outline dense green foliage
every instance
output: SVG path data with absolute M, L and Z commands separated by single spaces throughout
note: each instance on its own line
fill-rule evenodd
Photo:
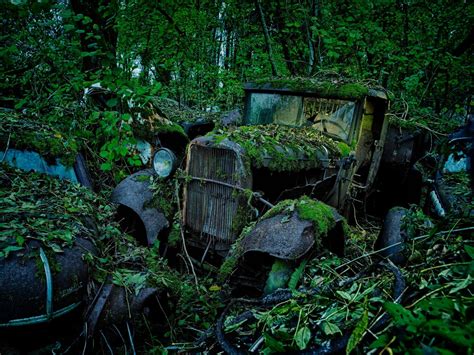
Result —
M 78 145 L 74 137 L 66 136 L 58 130 L 54 130 L 51 126 L 46 125 L 13 112 L 0 112 L 0 120 L 2 123 L 0 127 L 0 144 L 6 149 L 13 148 L 21 150 L 33 150 L 54 163 L 56 158 L 60 158 L 62 163 L 68 166 L 72 166 L 78 152 Z
M 181 105 L 212 110 L 232 109 L 241 103 L 243 82 L 260 80 L 271 75 L 314 76 L 327 80 L 351 78 L 351 90 L 380 85 L 395 94 L 393 122 L 410 127 L 426 127 L 444 133 L 457 124 L 471 104 L 472 82 L 464 79 L 472 76 L 472 7 L 469 2 L 427 1 L 323 2 L 314 0 L 300 1 L 162 1 L 155 3 L 139 0 L 123 2 L 102 0 L 98 2 L 74 0 L 67 2 L 20 0 L 5 2 L 2 7 L 2 25 L 0 59 L 0 106 L 22 111 L 28 118 L 51 125 L 63 134 L 75 136 L 88 157 L 97 179 L 111 184 L 142 164 L 132 146 L 154 125 L 143 121 L 158 119 L 149 113 L 159 95 L 175 99 Z M 165 108 L 159 112 L 176 122 L 196 117 L 187 110 L 171 112 Z M 91 92 L 85 94 L 86 89 L 97 83 L 109 92 L 98 101 Z
M 472 57 L 474 8 L 472 2 L 440 0 L 321 1 L 317 0 L 243 0 L 214 1 L 200 0 L 127 1 L 107 0 L 9 0 L 1 2 L 0 65 L 0 152 L 10 147 L 35 149 L 48 158 L 61 157 L 66 164 L 71 164 L 77 151 L 83 151 L 96 184 L 103 191 L 143 165 L 134 146 L 140 138 L 154 139 L 157 133 L 175 134 L 186 141 L 178 121 L 196 121 L 206 109 L 206 117 L 217 121 L 219 112 L 241 106 L 244 81 L 262 83 L 262 78 L 274 77 L 274 82 L 284 86 L 283 77 L 310 77 L 330 82 L 344 82 L 347 97 L 362 97 L 369 87 L 385 87 L 393 98 L 391 121 L 402 127 L 419 127 L 445 135 L 472 110 L 473 74 Z M 235 342 L 249 347 L 262 337 L 259 350 L 284 352 L 314 347 L 345 332 L 351 333 L 347 349 L 410 352 L 473 352 L 472 288 L 473 242 L 457 232 L 437 234 L 435 228 L 416 232 L 427 236 L 413 241 L 409 249 L 409 263 L 401 270 L 407 279 L 406 302 L 402 307 L 389 295 L 393 279 L 388 272 L 370 270 L 365 275 L 334 290 L 334 284 L 349 280 L 375 260 L 365 253 L 372 249 L 373 234 L 360 230 L 351 232 L 346 259 L 327 254 L 300 265 L 290 279 L 294 299 L 272 307 L 252 308 L 257 321 L 237 324 L 226 318 L 225 330 Z M 163 336 L 151 333 L 144 351 L 161 351 L 169 344 L 178 344 L 170 350 L 215 350 L 209 331 L 218 318 L 222 300 L 227 296 L 216 279 L 201 277 L 198 285 L 168 268 L 166 261 L 159 257 L 158 244 L 151 248 L 140 247 L 131 237 L 120 232 L 112 220 L 113 208 L 88 190 L 53 179 L 1 169 L 0 258 L 22 250 L 28 239 L 40 240 L 53 253 L 70 246 L 77 231 L 88 232 L 83 217 L 92 216 L 99 227 L 99 256 L 91 257 L 97 280 L 102 281 L 111 275 L 114 282 L 134 292 L 148 285 L 167 288 L 175 308 L 167 320 L 169 328 Z M 321 137 L 310 132 L 303 141 L 293 142 L 292 129 L 268 127 L 265 133 L 246 128 L 216 130 L 219 139 L 232 138 L 240 142 L 257 165 L 263 163 L 258 144 L 274 157 L 275 170 L 300 168 L 295 160 L 275 148 L 280 141 L 300 153 L 315 154 L 313 147 L 321 144 Z M 367 334 L 385 310 L 391 317 L 391 323 L 377 335 L 378 339 L 369 345 Z M 176 202 L 175 186 L 155 182 L 155 192 L 167 194 L 154 202 L 159 205 Z M 349 155 L 351 147 L 325 139 L 324 143 L 334 157 Z M 175 216 L 170 240 L 181 241 L 181 225 Z M 231 273 L 236 260 L 223 265 L 222 270 Z M 469 197 L 464 187 L 458 191 L 462 201 Z M 454 229 L 460 220 L 443 222 Z M 332 85 L 317 88 L 331 94 Z M 458 176 L 460 185 L 467 186 L 465 176 Z M 316 215 L 311 210 L 301 209 L 300 214 Z M 303 291 L 316 288 L 323 291 L 312 294 Z M 409 223 L 417 228 L 422 224 L 415 220 Z M 171 217 L 174 209 L 164 211 Z
M 260 1 L 270 41 L 266 45 L 259 12 L 254 1 L 162 1 L 155 3 L 138 0 L 124 2 L 110 1 L 93 2 L 73 0 L 69 3 L 21 0 L 8 2 L 2 7 L 2 44 L 0 69 L 5 80 L 0 84 L 2 106 L 26 109 L 49 121 L 70 129 L 78 128 L 89 114 L 80 103 L 84 88 L 96 82 L 138 103 L 146 103 L 150 95 L 166 95 L 190 106 L 230 108 L 241 101 L 241 83 L 272 75 L 270 59 L 279 75 L 310 75 L 343 76 L 384 86 L 402 100 L 396 108 L 418 117 L 440 119 L 437 115 L 452 116 L 464 112 L 472 93 L 472 82 L 463 79 L 473 76 L 470 61 L 472 50 L 472 6 L 469 2 L 427 1 L 322 2 L 313 0 L 302 1 Z M 108 100 L 110 111 L 121 108 L 123 100 Z M 269 58 L 268 44 L 272 50 Z
M 244 322 L 236 323 L 249 307 L 243 300 L 233 308 L 233 313 L 226 318 L 224 328 L 229 340 L 247 349 L 258 343 L 258 350 L 267 353 L 314 349 L 316 351 L 323 349 L 328 340 L 340 341 L 344 336 L 348 337 L 345 352 L 366 353 L 374 349 L 391 353 L 419 353 L 434 352 L 442 354 L 471 353 L 474 346 L 472 312 L 472 284 L 473 252 L 472 241 L 465 238 L 455 232 L 436 233 L 436 228 L 426 226 L 426 217 L 418 210 L 412 210 L 405 219 L 412 241 L 405 246 L 409 261 L 399 268 L 406 282 L 399 298 L 394 297 L 395 282 L 393 273 L 378 265 L 377 254 L 365 252 L 371 249 L 374 236 L 370 231 L 351 228 L 346 257 L 340 258 L 328 252 L 301 264 L 295 272 L 301 278 L 299 286 L 293 290 L 293 297 L 279 302 L 275 305 L 263 304 L 251 308 L 253 318 L 246 317 Z M 381 328 L 377 324 L 384 316 L 386 311 L 390 321 Z

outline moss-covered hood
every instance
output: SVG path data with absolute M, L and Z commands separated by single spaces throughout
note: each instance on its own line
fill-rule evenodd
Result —
M 326 166 L 348 154 L 350 150 L 345 143 L 338 142 L 324 135 L 311 127 L 296 128 L 278 125 L 256 125 L 229 128 L 224 130 L 220 129 L 210 133 L 208 137 L 213 139 L 215 145 L 226 146 L 230 142 L 236 143 L 244 149 L 248 163 L 255 168 L 266 168 L 277 171 L 296 171 Z

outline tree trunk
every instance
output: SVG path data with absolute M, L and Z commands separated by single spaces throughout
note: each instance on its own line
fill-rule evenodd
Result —
M 260 2 L 260 0 L 255 0 L 258 11 L 259 11 L 261 24 L 264 32 L 264 36 L 270 62 L 272 70 L 272 75 L 274 76 L 278 76 L 279 74 L 276 65 L 274 61 L 272 49 L 271 42 L 267 26 L 265 20 L 263 11 Z
M 285 26 L 285 21 L 283 15 L 285 11 L 282 11 L 281 0 L 277 2 L 276 14 L 277 13 L 276 19 L 279 32 L 280 32 L 279 36 L 277 37 L 281 46 L 286 65 L 291 75 L 296 75 L 296 70 L 290 54 L 288 43 L 288 35 L 283 33 L 283 30 Z

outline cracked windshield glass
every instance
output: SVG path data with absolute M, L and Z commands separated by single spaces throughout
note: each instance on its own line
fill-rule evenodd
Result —
M 346 141 L 349 141 L 354 114 L 355 106 L 355 102 L 344 100 L 305 97 L 298 96 L 263 93 L 253 94 L 250 96 L 250 102 L 247 121 L 251 124 L 276 124 L 300 127 L 312 124 L 314 128 L 334 138 Z

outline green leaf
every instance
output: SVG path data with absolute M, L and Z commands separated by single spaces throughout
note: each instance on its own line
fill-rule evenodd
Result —
M 336 291 L 336 293 L 344 299 L 350 301 L 352 301 L 352 296 L 348 293 L 344 291 L 338 291 L 340 290 Z
M 455 287 L 449 291 L 449 294 L 457 293 L 459 291 L 468 287 L 472 284 L 472 279 L 470 275 L 468 275 L 466 279 L 465 279 L 461 282 L 454 283 Z
M 17 236 L 16 239 L 16 241 L 19 246 L 23 246 L 25 242 L 25 238 L 22 236 Z
M 224 324 L 224 331 L 227 333 L 229 333 L 241 327 L 247 320 L 247 319 L 242 320 L 242 321 L 229 324 L 233 318 L 229 318 L 229 321 L 224 322 L 228 324 Z
M 118 99 L 116 98 L 112 98 L 110 99 L 106 102 L 106 105 L 111 108 L 116 107 L 118 103 Z
M 110 162 L 105 162 L 100 165 L 100 169 L 104 171 L 110 171 L 112 168 L 112 163 Z
M 276 259 L 273 264 L 270 272 L 267 279 L 264 289 L 265 294 L 269 294 L 275 291 L 280 288 L 284 288 L 287 284 L 290 278 L 293 269 L 291 265 L 287 262 L 280 259 Z
M 455 344 L 460 346 L 469 347 L 474 347 L 474 337 L 472 333 L 472 322 L 467 325 L 457 325 L 442 319 L 429 320 L 424 326 L 423 329 L 426 334 L 437 335 L 444 338 L 449 340 Z
M 387 345 L 390 340 L 390 338 L 388 334 L 383 334 L 380 336 L 374 341 L 369 345 L 369 349 L 372 349 L 383 348 Z
M 323 332 L 327 335 L 333 335 L 338 333 L 342 334 L 342 332 L 338 326 L 333 323 L 326 321 L 325 320 L 322 324 L 322 328 Z
M 75 26 L 70 24 L 66 24 L 65 26 L 64 24 L 64 29 L 66 32 L 70 32 L 74 30 L 75 28 Z
M 415 333 L 420 325 L 426 321 L 425 317 L 422 315 L 415 316 L 412 312 L 406 309 L 402 306 L 398 304 L 390 302 L 386 302 L 383 307 L 387 312 L 391 315 L 394 322 L 397 326 L 406 327 L 406 330 L 411 331 L 409 332 Z
M 265 345 L 273 351 L 276 352 L 284 352 L 285 350 L 283 343 L 274 338 L 267 333 L 265 331 L 264 335 L 265 341 Z
M 6 246 L 8 247 L 4 248 L 2 253 L 4 254 L 3 257 L 8 257 L 9 253 L 12 252 L 18 251 L 23 249 L 23 247 L 17 246 Z
M 295 290 L 302 275 L 305 267 L 308 261 L 307 259 L 304 259 L 292 274 L 288 283 L 288 286 L 291 290 Z
M 471 258 L 472 259 L 474 259 L 474 247 L 467 245 L 465 245 L 464 248 L 467 253 Z
M 298 331 L 295 335 L 294 339 L 296 343 L 300 350 L 304 350 L 307 346 L 311 338 L 311 332 L 309 328 L 305 326 L 298 330 Z
M 368 310 L 366 307 L 362 316 L 358 322 L 349 339 L 346 349 L 346 354 L 350 354 L 352 350 L 354 350 L 358 343 L 361 341 L 362 337 L 368 326 Z
M 59 253 L 63 252 L 62 248 L 57 244 L 55 243 L 53 243 L 49 245 L 54 252 Z
M 73 235 L 72 231 L 68 230 L 64 230 L 62 234 L 61 239 L 69 243 L 71 243 L 73 240 Z
M 28 100 L 25 98 L 19 101 L 19 102 L 15 104 L 15 109 L 20 109 L 26 104 Z

